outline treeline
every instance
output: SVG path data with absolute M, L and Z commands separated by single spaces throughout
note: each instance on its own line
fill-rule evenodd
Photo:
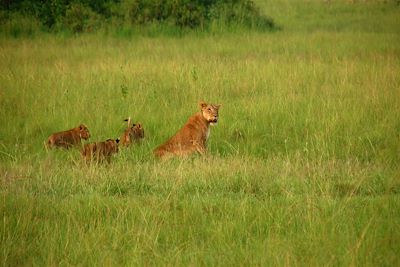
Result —
M 75 33 L 96 31 L 100 29 L 116 29 L 148 25 L 158 25 L 181 28 L 206 29 L 216 25 L 235 25 L 264 30 L 270 30 L 276 28 L 272 19 L 262 14 L 252 0 L 72 0 L 0 0 L 0 23 L 2 28 L 16 28 L 22 30 L 34 30 L 38 28 L 48 31 L 70 31 Z

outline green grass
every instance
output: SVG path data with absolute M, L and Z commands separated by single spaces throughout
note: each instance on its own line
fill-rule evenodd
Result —
M 333 1 L 328 5 L 312 1 L 269 1 L 259 5 L 282 27 L 282 31 L 271 33 L 244 32 L 213 34 L 189 33 L 180 37 L 134 35 L 128 38 L 97 35 L 70 36 L 38 34 L 31 38 L 0 37 L 0 214 L 0 261 L 3 266 L 46 265 L 158 265 L 369 266 L 399 266 L 400 210 L 400 77 L 400 8 L 393 3 L 363 2 L 354 4 Z M 42 144 L 50 134 L 85 123 L 91 131 L 93 141 L 115 138 L 121 134 L 128 116 L 144 124 L 146 138 L 141 145 L 120 152 L 109 165 L 87 167 L 81 163 L 78 150 L 46 152 Z M 211 131 L 207 157 L 158 162 L 150 152 L 182 126 L 189 116 L 198 110 L 198 100 L 222 104 L 219 123 Z

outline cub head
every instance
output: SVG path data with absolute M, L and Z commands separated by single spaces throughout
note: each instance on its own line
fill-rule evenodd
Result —
M 137 124 L 133 124 L 129 131 L 129 134 L 131 138 L 138 141 L 139 140 L 144 138 L 144 130 L 141 124 L 139 123 Z
M 218 112 L 221 105 L 219 104 L 208 104 L 202 101 L 199 103 L 201 110 L 201 112 L 204 118 L 212 125 L 216 124 L 218 121 Z
M 84 124 L 80 124 L 78 127 L 79 131 L 79 135 L 82 139 L 87 140 L 89 137 L 90 139 L 90 133 L 88 129 Z
M 125 140 L 125 144 L 128 145 L 133 141 L 139 141 L 144 138 L 144 129 L 141 123 L 133 124 L 131 122 L 131 118 L 129 117 L 130 118 L 123 120 L 128 122 L 128 126 L 123 135 L 121 138 L 124 140 Z

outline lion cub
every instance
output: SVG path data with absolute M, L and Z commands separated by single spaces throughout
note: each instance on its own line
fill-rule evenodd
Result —
M 216 124 L 218 120 L 218 112 L 221 105 L 209 104 L 203 102 L 199 102 L 200 112 L 197 113 L 190 117 L 186 124 L 173 136 L 163 144 L 158 147 L 153 151 L 155 155 L 160 158 L 169 158 L 175 156 L 188 156 L 193 153 L 197 152 L 203 155 L 206 151 L 206 143 L 209 136 L 210 126 Z
M 123 133 L 120 138 L 120 144 L 126 147 L 128 147 L 130 144 L 139 142 L 140 140 L 144 138 L 144 130 L 141 124 L 140 123 L 134 124 L 131 125 L 131 119 L 130 116 L 127 120 L 123 120 L 128 122 L 128 126 L 127 128 Z
M 48 148 L 59 147 L 65 148 L 68 149 L 74 146 L 78 146 L 81 145 L 81 139 L 88 140 L 86 139 L 90 138 L 90 134 L 88 128 L 83 124 L 81 124 L 77 127 L 66 131 L 54 133 L 48 137 L 47 142 L 46 144 Z
M 112 155 L 117 153 L 118 151 L 118 147 L 119 139 L 114 140 L 112 139 L 107 139 L 106 141 L 87 144 L 85 144 L 81 152 L 82 159 L 87 163 L 93 161 L 97 163 L 102 163 L 105 159 L 109 164 L 111 161 L 111 157 Z

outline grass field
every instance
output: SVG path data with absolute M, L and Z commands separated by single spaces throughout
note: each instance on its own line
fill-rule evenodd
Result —
M 191 33 L 178 37 L 165 35 L 120 37 L 99 35 L 66 36 L 43 34 L 30 38 L 0 37 L 0 213 L 0 261 L 3 266 L 57 265 L 110 266 L 138 265 L 285 266 L 400 266 L 400 7 L 393 1 L 331 1 L 331 5 L 318 1 L 261 1 L 257 4 L 283 28 L 280 32 L 268 33 L 242 31 L 216 34 Z M 85 123 L 90 129 L 93 141 L 119 137 L 125 126 L 123 120 L 129 116 L 144 125 L 146 137 L 142 144 L 120 152 L 109 165 L 87 167 L 81 163 L 78 150 L 64 151 L 46 151 L 42 144 L 50 134 Z M 222 104 L 219 124 L 211 129 L 207 156 L 161 162 L 153 158 L 152 150 L 179 129 L 191 114 L 197 112 L 199 100 Z

